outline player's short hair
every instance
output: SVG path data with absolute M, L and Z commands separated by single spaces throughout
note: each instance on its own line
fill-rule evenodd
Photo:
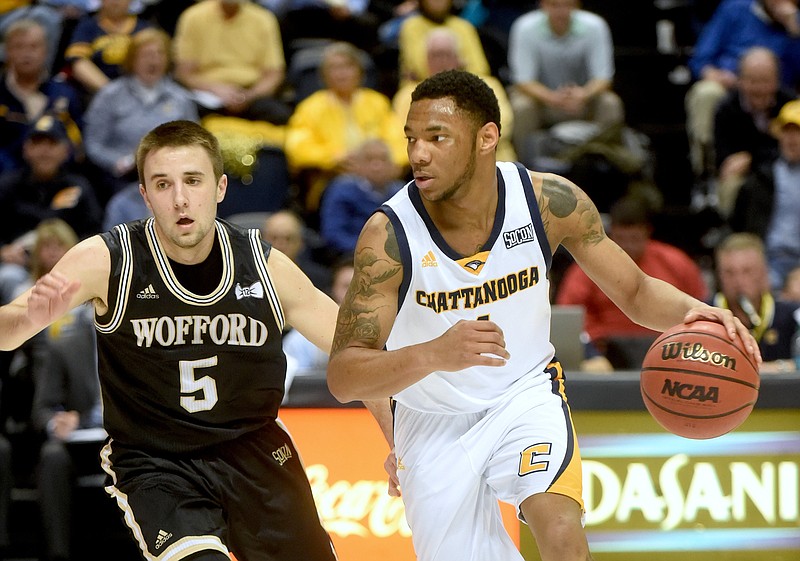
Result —
M 411 96 L 412 103 L 424 99 L 435 99 L 448 98 L 452 99 L 458 109 L 475 123 L 479 128 L 490 122 L 495 124 L 500 132 L 500 111 L 497 98 L 492 89 L 478 76 L 463 70 L 447 70 L 433 75 L 417 85 Z
M 192 121 L 184 120 L 178 120 L 161 124 L 153 129 L 143 137 L 138 146 L 136 157 L 137 169 L 140 183 L 145 186 L 144 165 L 146 157 L 152 152 L 161 148 L 168 147 L 199 146 L 207 152 L 211 161 L 216 181 L 219 181 L 223 173 L 223 159 L 218 140 L 214 135 L 200 125 Z

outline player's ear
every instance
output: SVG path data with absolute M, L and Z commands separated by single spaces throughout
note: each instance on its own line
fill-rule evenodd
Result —
M 144 201 L 147 208 L 152 212 L 152 207 L 149 200 L 145 186 L 145 185 L 140 183 L 139 186 L 139 191 Z
M 495 151 L 499 140 L 500 134 L 497 125 L 493 121 L 482 126 L 478 132 L 477 145 L 480 153 L 489 153 Z
M 217 185 L 217 204 L 223 201 L 227 191 L 228 179 L 226 174 L 223 174 L 220 178 Z

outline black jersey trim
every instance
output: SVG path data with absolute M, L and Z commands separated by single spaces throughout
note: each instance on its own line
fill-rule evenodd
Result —
M 95 319 L 95 327 L 98 332 L 105 334 L 115 331 L 120 325 L 126 310 L 129 294 L 133 276 L 133 254 L 129 228 L 124 224 L 119 224 L 114 229 L 119 237 L 120 256 L 122 261 L 118 287 L 112 316 L 108 323 L 102 324 Z
M 285 318 L 281 303 L 267 268 L 267 260 L 264 254 L 259 230 L 251 228 L 248 232 L 249 241 L 254 258 L 255 266 L 264 285 L 266 294 L 276 322 L 281 331 L 285 328 Z
M 542 254 L 545 260 L 547 270 L 551 270 L 552 258 L 552 250 L 545 232 L 540 209 L 535 197 L 534 189 L 527 168 L 518 162 L 515 162 L 523 187 L 524 192 L 528 205 L 533 224 Z
M 403 273 L 403 277 L 398 291 L 397 312 L 399 313 L 411 283 L 411 276 L 413 270 L 410 247 L 406 232 L 400 219 L 393 208 L 384 203 L 378 210 L 386 215 L 393 227 L 400 254 Z
M 156 235 L 154 218 L 149 218 L 145 226 L 146 238 L 160 275 L 164 283 L 172 294 L 182 302 L 199 306 L 209 306 L 217 303 L 231 290 L 233 283 L 234 260 L 232 248 L 227 230 L 216 220 L 215 225 L 223 258 L 223 272 L 221 281 L 217 288 L 208 295 L 197 295 L 186 289 L 180 284 L 170 266 L 169 261 Z

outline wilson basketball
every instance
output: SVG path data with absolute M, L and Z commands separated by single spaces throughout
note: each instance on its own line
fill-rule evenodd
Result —
M 643 400 L 649 412 L 662 427 L 677 435 L 694 439 L 706 439 L 720 436 L 736 428 L 748 417 L 757 400 L 760 382 L 757 366 L 746 352 L 740 339 L 730 341 L 723 325 L 707 321 L 698 321 L 690 324 L 679 324 L 664 332 L 650 347 L 643 361 L 640 384 Z

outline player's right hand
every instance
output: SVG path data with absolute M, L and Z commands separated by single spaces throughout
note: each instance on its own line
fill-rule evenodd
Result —
M 397 459 L 393 448 L 392 450 L 388 455 L 384 463 L 384 467 L 388 475 L 388 495 L 396 497 L 400 497 L 401 495 L 399 479 L 397 475 L 397 468 L 398 470 Z
M 450 328 L 442 335 L 435 340 L 437 361 L 441 363 L 435 369 L 443 371 L 457 371 L 473 366 L 503 366 L 510 357 L 510 353 L 506 349 L 503 331 L 493 322 L 486 320 L 461 320 Z
M 37 280 L 28 297 L 28 317 L 33 324 L 39 326 L 46 326 L 66 313 L 71 307 L 72 298 L 80 287 L 80 281 L 71 281 L 61 274 L 56 272 L 50 272 Z

